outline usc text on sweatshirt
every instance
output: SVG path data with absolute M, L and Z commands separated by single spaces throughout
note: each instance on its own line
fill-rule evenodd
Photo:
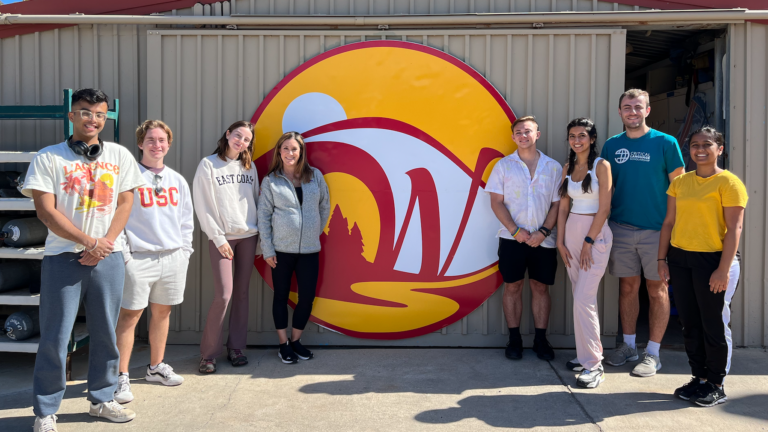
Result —
M 240 239 L 250 237 L 258 233 L 257 222 L 257 203 L 259 190 L 257 174 L 255 164 L 251 164 L 250 170 L 243 169 L 241 161 L 227 158 L 223 160 L 214 154 L 201 160 L 196 172 L 193 183 L 193 196 L 194 208 L 202 230 L 215 245 L 219 247 L 229 240 Z
M 193 252 L 192 244 L 194 225 L 192 200 L 188 184 L 182 176 L 166 165 L 158 175 L 161 179 L 158 185 L 163 190 L 158 194 L 153 185 L 156 174 L 139 164 L 139 169 L 145 181 L 145 185 L 136 189 L 131 214 L 124 230 L 128 246 L 123 248 L 123 253 L 127 260 L 133 252 L 161 252 L 182 249 L 188 260 Z

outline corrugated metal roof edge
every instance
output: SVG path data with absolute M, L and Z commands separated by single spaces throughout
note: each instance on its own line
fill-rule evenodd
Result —
M 211 4 L 221 0 L 123 0 L 116 2 L 97 0 L 33 0 L 0 6 L 0 13 L 37 15 L 38 14 L 65 15 L 80 13 L 92 15 L 113 14 L 148 15 L 154 13 L 193 7 L 196 3 Z M 60 28 L 70 27 L 70 25 L 60 24 L 20 24 L 0 28 L 0 39 L 10 37 Z
M 133 15 L 145 15 L 172 10 L 193 7 L 196 3 L 207 4 L 214 4 L 218 0 L 123 0 L 119 2 L 106 2 L 102 0 L 33 0 L 0 6 L 0 13 L 34 15 L 38 14 L 55 15 L 68 15 L 74 13 L 82 13 L 92 15 L 110 14 Z M 614 0 L 615 3 L 665 10 L 676 10 L 732 8 L 732 0 L 689 0 L 677 1 L 655 0 Z M 0 39 L 20 35 L 67 27 L 71 26 L 64 24 L 18 24 L 0 28 Z M 764 7 L 764 0 L 741 0 L 738 7 L 759 10 Z M 768 24 L 768 20 L 754 21 L 761 24 Z

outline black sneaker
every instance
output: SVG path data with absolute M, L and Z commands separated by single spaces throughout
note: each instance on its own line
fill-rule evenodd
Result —
M 567 362 L 565 367 L 569 370 L 573 371 L 580 372 L 584 370 L 584 368 L 580 363 L 578 359 L 579 358 L 574 358 L 574 359 Z
M 297 357 L 291 346 L 290 342 L 286 342 L 285 344 L 280 344 L 279 348 L 278 356 L 284 364 L 294 364 L 298 362 Z
M 534 339 L 533 350 L 536 354 L 537 352 L 537 357 L 542 360 L 549 361 L 553 360 L 555 358 L 555 354 L 553 349 L 550 343 L 545 339 L 539 341 Z
M 309 360 L 313 358 L 313 353 L 301 344 L 300 339 L 295 341 L 290 342 L 292 348 L 296 356 L 301 360 Z
M 697 405 L 705 407 L 711 407 L 723 403 L 727 401 L 727 397 L 722 386 L 719 387 L 709 382 L 702 384 L 702 390 L 696 395 L 700 397 L 694 400 Z
M 509 359 L 514 360 L 518 360 L 522 359 L 523 353 L 523 348 L 522 339 L 515 341 L 510 340 L 507 344 L 505 351 L 505 356 Z
M 687 401 L 696 396 L 703 387 L 703 383 L 701 383 L 700 379 L 694 376 L 690 381 L 690 382 L 678 388 L 674 391 L 674 395 L 682 399 Z

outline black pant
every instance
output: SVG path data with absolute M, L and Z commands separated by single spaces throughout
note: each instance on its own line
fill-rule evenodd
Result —
M 725 310 L 738 284 L 738 275 L 731 274 L 731 279 L 727 290 L 716 294 L 712 293 L 709 285 L 710 277 L 720 264 L 721 252 L 691 252 L 670 246 L 668 254 L 668 262 L 670 273 L 670 284 L 673 290 L 675 302 L 683 327 L 684 342 L 693 376 L 705 379 L 715 384 L 722 384 L 728 369 L 731 351 L 730 312 Z
M 295 273 L 298 286 L 298 301 L 295 308 L 292 323 L 292 329 L 304 330 L 311 314 L 319 273 L 319 253 L 301 254 L 276 252 L 277 264 L 272 270 L 272 276 L 274 288 L 274 294 L 272 311 L 276 329 L 280 330 L 288 328 L 288 313 L 287 309 L 293 274 Z

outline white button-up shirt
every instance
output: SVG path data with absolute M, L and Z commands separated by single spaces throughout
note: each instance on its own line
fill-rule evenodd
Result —
M 517 150 L 514 153 L 498 161 L 493 169 L 485 187 L 485 193 L 496 193 L 504 196 L 503 203 L 517 226 L 532 233 L 542 227 L 552 204 L 560 200 L 558 189 L 562 179 L 562 168 L 558 162 L 539 151 L 540 156 L 533 179 L 526 164 L 520 159 Z M 556 228 L 552 227 L 552 234 L 543 241 L 540 246 L 548 248 L 554 248 L 556 244 Z M 512 235 L 502 224 L 497 236 L 506 239 L 513 239 Z

